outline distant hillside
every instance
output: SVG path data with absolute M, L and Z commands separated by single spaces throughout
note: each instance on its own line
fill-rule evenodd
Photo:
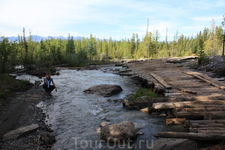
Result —
M 54 39 L 59 39 L 66 40 L 67 38 L 68 37 L 58 36 L 50 36 L 44 37 L 42 36 L 32 35 L 32 40 L 35 41 L 40 42 L 41 40 Z M 6 37 L 11 41 L 18 41 L 18 37 L 12 36 L 10 37 Z M 77 36 L 72 38 L 75 40 L 80 39 L 83 37 Z M 27 36 L 26 38 L 28 38 Z

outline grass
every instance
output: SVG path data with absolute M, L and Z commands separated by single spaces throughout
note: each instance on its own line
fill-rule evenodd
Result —
M 14 95 L 16 91 L 17 92 L 20 92 L 25 91 L 31 88 L 32 86 L 32 84 L 28 81 L 18 80 L 13 77 L 13 76 L 5 74 L 0 74 L 0 79 L 1 77 L 0 83 L 1 87 L 0 85 L 0 104 L 4 105 L 5 104 L 9 101 L 8 100 L 9 97 Z
M 147 96 L 153 98 L 158 98 L 162 97 L 160 96 L 153 91 L 149 89 L 143 88 L 141 89 L 140 90 L 136 92 L 137 93 L 133 95 L 132 98 L 133 99 L 144 96 Z

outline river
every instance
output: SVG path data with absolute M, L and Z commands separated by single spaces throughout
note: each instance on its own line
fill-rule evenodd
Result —
M 42 108 L 47 115 L 46 122 L 54 132 L 57 141 L 52 148 L 54 150 L 69 150 L 94 149 L 99 150 L 106 149 L 129 149 L 126 147 L 114 147 L 114 145 L 110 145 L 100 140 L 100 133 L 97 132 L 100 123 L 104 121 L 108 121 L 113 124 L 125 121 L 133 121 L 138 129 L 145 134 L 139 136 L 132 144 L 138 146 L 137 149 L 142 149 L 153 140 L 155 140 L 153 134 L 160 132 L 174 130 L 170 127 L 165 126 L 165 118 L 152 117 L 150 114 L 134 110 L 128 110 L 123 107 L 121 102 L 115 102 L 110 100 L 122 99 L 127 95 L 135 92 L 141 87 L 134 83 L 137 82 L 127 77 L 116 75 L 111 72 L 103 71 L 107 68 L 102 68 L 104 70 L 86 70 L 81 71 L 71 70 L 60 70 L 60 75 L 56 76 L 52 76 L 58 88 L 58 92 L 53 91 L 53 95 L 50 99 L 46 99 L 37 105 Z M 111 97 L 101 97 L 90 94 L 86 94 L 82 91 L 90 87 L 99 84 L 117 84 L 124 88 L 122 92 Z M 144 144 L 139 145 L 139 141 L 145 141 Z M 32 77 L 33 80 L 37 78 Z

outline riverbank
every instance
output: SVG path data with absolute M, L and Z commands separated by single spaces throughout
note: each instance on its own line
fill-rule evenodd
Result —
M 1 140 L 0 145 L 0 149 L 5 150 L 24 150 L 37 149 L 42 150 L 51 148 L 51 145 L 46 144 L 41 141 L 40 140 L 40 134 L 46 132 L 52 132 L 50 128 L 45 124 L 45 119 L 46 117 L 44 113 L 42 113 L 42 110 L 36 106 L 39 102 L 44 100 L 44 95 L 43 97 L 44 92 L 42 88 L 40 87 L 36 88 L 32 87 L 32 88 L 24 92 L 13 92 L 14 96 L 10 95 L 10 102 L 9 102 L 2 108 L 0 118 L 0 136 L 1 136 L 10 131 L 20 127 L 26 126 L 27 125 L 36 124 L 40 127 L 36 130 L 31 132 L 24 135 L 23 136 L 13 140 L 5 141 Z
M 16 80 L 15 77 L 14 77 L 10 75 L 4 74 L 0 74 L 0 80 L 1 78 L 0 83 L 0 109 L 6 105 L 10 102 L 10 98 L 14 96 L 15 94 L 15 93 L 19 92 L 23 92 L 31 88 L 33 84 L 29 83 L 29 81 Z

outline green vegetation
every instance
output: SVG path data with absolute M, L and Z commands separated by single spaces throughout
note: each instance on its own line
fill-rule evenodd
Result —
M 137 93 L 133 95 L 132 98 L 133 99 L 135 99 L 139 97 L 146 96 L 153 98 L 160 98 L 160 96 L 151 90 L 149 89 L 144 88 L 140 89 L 140 90 L 136 92 Z
M 9 96 L 13 96 L 15 93 L 16 92 L 21 92 L 26 90 L 32 87 L 32 84 L 27 81 L 18 80 L 13 77 L 14 76 L 4 74 L 0 74 L 0 79 L 1 77 L 0 83 L 1 87 L 0 85 L 0 104 L 5 104 L 7 103 L 7 99 Z
M 135 32 L 130 39 L 123 39 L 115 41 L 111 37 L 108 39 L 99 39 L 90 34 L 89 38 L 75 39 L 74 41 L 73 36 L 69 35 L 67 40 L 57 39 L 49 39 L 38 42 L 33 39 L 31 33 L 28 38 L 25 38 L 25 28 L 23 32 L 23 36 L 18 36 L 19 40 L 15 42 L 11 42 L 6 38 L 2 38 L 0 41 L 0 73 L 8 72 L 13 70 L 14 66 L 19 65 L 30 66 L 32 65 L 41 68 L 51 67 L 52 65 L 65 64 L 72 67 L 76 67 L 83 66 L 87 64 L 101 61 L 103 62 L 111 60 L 124 59 L 155 58 L 194 55 L 198 55 L 200 59 L 198 63 L 202 63 L 206 55 L 216 55 L 222 53 L 222 44 L 223 40 L 222 35 L 223 35 L 221 26 L 216 26 L 213 20 L 210 29 L 206 28 L 195 36 L 187 36 L 177 33 L 175 35 L 173 41 L 168 41 L 167 36 L 164 41 L 160 38 L 160 34 L 157 30 L 153 32 L 149 32 L 147 31 L 145 36 L 141 38 Z

